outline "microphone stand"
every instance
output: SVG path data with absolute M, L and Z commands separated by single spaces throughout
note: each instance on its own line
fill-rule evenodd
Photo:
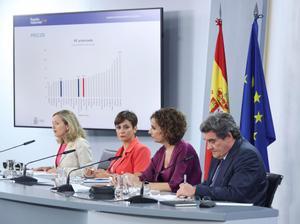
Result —
M 99 161 L 89 164 L 79 167 L 74 169 L 69 172 L 67 177 L 66 184 L 56 187 L 52 188 L 52 190 L 57 190 L 57 192 L 74 192 L 74 190 L 71 184 L 70 183 L 70 174 L 75 171 L 89 167 L 100 163 L 110 161 L 121 158 L 123 156 L 114 156 L 116 157 L 111 157 L 105 160 Z
M 131 203 L 155 203 L 159 202 L 157 200 L 152 198 L 144 197 L 144 186 L 145 182 L 142 182 L 141 190 L 140 191 L 140 195 L 133 196 L 125 200 L 128 201 Z M 175 163 L 169 166 L 165 169 L 163 171 L 171 168 L 180 163 L 188 161 L 194 158 L 194 155 L 190 155 L 181 160 L 177 163 Z M 159 174 L 160 173 L 156 174 L 159 175 Z
M 140 195 L 133 196 L 125 200 L 125 201 L 129 201 L 131 203 L 157 203 L 158 201 L 156 199 L 152 198 L 144 197 L 144 184 L 146 183 L 142 182 L 142 185 L 140 191 Z
M 35 142 L 35 140 L 31 140 L 31 141 L 24 142 L 23 144 L 20 144 L 6 149 L 2 150 L 0 150 L 0 153 L 11 150 L 12 149 L 25 145 L 31 144 L 31 143 Z
M 15 183 L 17 183 L 27 185 L 34 185 L 38 181 L 37 179 L 30 176 L 26 176 L 27 165 L 43 160 L 59 155 L 72 153 L 76 151 L 74 148 L 73 150 L 69 150 L 62 153 L 41 158 L 41 159 L 34 160 L 29 162 L 24 165 L 23 175 L 15 178 L 10 179 L 15 181 Z

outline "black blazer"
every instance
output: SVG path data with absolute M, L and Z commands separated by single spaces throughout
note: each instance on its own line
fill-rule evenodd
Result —
M 227 201 L 245 203 L 252 203 L 255 205 L 264 206 L 266 195 L 267 185 L 266 173 L 262 159 L 256 148 L 243 138 L 241 138 L 236 140 L 220 167 L 219 173 L 215 181 L 214 186 L 210 186 L 213 176 L 219 162 L 219 160 L 213 158 L 211 162 L 208 179 L 196 187 L 196 196 L 200 197 L 209 196 L 212 200 L 221 201 Z

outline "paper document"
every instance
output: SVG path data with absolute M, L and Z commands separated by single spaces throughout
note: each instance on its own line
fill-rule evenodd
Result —
M 54 179 L 56 174 L 54 173 L 49 173 L 41 171 L 36 171 L 32 172 L 33 176 L 39 178 L 50 179 Z
M 243 203 L 229 202 L 216 202 L 216 205 L 221 206 L 253 206 L 253 204 L 251 203 Z
M 74 192 L 79 193 L 85 193 L 89 192 L 90 189 L 91 188 L 80 184 L 72 184 L 72 186 L 74 190 Z
M 192 199 L 184 198 L 178 198 L 175 194 L 171 194 L 169 193 L 167 194 L 162 194 L 156 195 L 150 194 L 151 198 L 153 198 L 159 201 L 185 201 L 189 200 L 192 201 Z
M 110 182 L 110 178 L 95 178 L 91 179 L 84 179 L 84 181 L 82 182 L 87 183 L 109 183 Z

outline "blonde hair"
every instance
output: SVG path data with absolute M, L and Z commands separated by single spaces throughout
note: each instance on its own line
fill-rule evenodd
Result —
M 63 121 L 65 125 L 68 125 L 68 131 L 66 134 L 66 143 L 74 141 L 79 137 L 86 138 L 86 136 L 85 132 L 81 126 L 75 114 L 72 112 L 68 110 L 62 110 L 53 114 L 52 117 L 57 116 L 59 116 Z M 63 140 L 64 139 L 59 138 L 56 140 L 60 143 L 64 143 Z

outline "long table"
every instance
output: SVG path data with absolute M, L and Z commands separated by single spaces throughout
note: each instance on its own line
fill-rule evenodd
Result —
M 162 223 L 170 224 L 179 223 L 205 223 L 209 224 L 218 223 L 234 224 L 239 223 L 246 224 L 254 223 L 258 224 L 263 223 L 277 223 L 278 215 L 278 210 L 254 206 L 218 206 L 211 208 L 201 208 L 195 207 L 179 208 L 158 204 L 130 204 L 127 202 L 113 202 L 88 200 L 72 197 L 57 193 L 51 192 L 49 186 L 25 186 L 8 181 L 0 180 L 0 216 L 1 223 L 13 224 L 16 223 L 33 224 L 37 223 L 42 224 L 51 224 L 55 223 L 72 224 L 97 224 L 102 223 L 115 224 L 120 223 L 124 224 L 141 223 L 145 224 Z

